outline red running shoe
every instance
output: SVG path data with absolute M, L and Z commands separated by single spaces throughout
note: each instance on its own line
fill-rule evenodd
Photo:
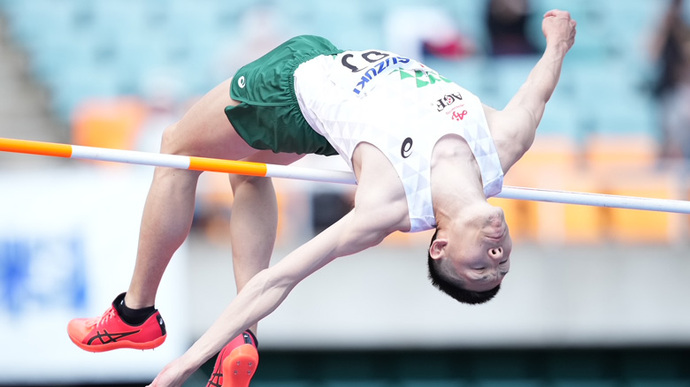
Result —
M 232 340 L 219 353 L 211 376 L 206 387 L 248 387 L 258 365 L 259 358 L 257 349 L 258 343 L 256 338 L 250 330 L 246 331 Z
M 162 344 L 166 338 L 166 331 L 164 321 L 157 310 L 143 323 L 136 326 L 125 323 L 119 315 L 115 306 L 124 300 L 125 293 L 121 293 L 101 317 L 91 318 L 79 318 L 71 320 L 68 324 L 68 333 L 71 340 L 81 349 L 91 352 L 102 352 L 122 348 L 143 349 L 152 349 Z

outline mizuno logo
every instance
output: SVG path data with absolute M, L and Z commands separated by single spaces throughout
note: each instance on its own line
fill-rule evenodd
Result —
M 97 334 L 88 341 L 88 345 L 91 345 L 94 341 L 99 340 L 101 344 L 106 344 L 116 342 L 121 339 L 128 336 L 133 335 L 140 332 L 140 330 L 130 332 L 114 333 L 110 333 L 106 331 L 102 333 L 98 330 Z

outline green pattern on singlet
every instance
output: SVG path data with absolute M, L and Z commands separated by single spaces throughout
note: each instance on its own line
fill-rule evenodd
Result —
M 441 75 L 433 71 L 411 70 L 407 70 L 397 69 L 392 72 L 394 73 L 399 71 L 401 79 L 402 80 L 410 78 L 415 79 L 417 88 L 419 88 L 442 81 L 448 83 L 452 82 L 452 81 Z

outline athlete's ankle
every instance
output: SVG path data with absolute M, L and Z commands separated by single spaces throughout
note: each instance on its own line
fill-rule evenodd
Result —
M 125 302 L 125 297 L 126 293 L 122 293 L 115 299 L 114 306 L 121 318 L 124 322 L 130 325 L 139 325 L 146 321 L 148 318 L 156 312 L 155 306 L 151 306 L 147 307 L 134 309 L 127 306 Z
M 249 334 L 251 338 L 253 340 L 253 344 L 257 349 L 259 345 L 259 343 L 257 337 L 251 329 L 247 329 L 246 331 L 245 329 L 245 333 Z

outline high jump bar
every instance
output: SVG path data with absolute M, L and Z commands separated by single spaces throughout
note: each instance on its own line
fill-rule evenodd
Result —
M 175 168 L 199 171 L 207 171 L 265 177 L 271 177 L 346 184 L 356 184 L 356 180 L 352 172 L 319 169 L 212 158 L 133 151 L 16 139 L 0 138 L 0 151 L 76 159 L 104 161 Z M 502 192 L 496 196 L 500 198 L 616 208 L 690 214 L 690 201 L 578 192 L 504 186 Z

